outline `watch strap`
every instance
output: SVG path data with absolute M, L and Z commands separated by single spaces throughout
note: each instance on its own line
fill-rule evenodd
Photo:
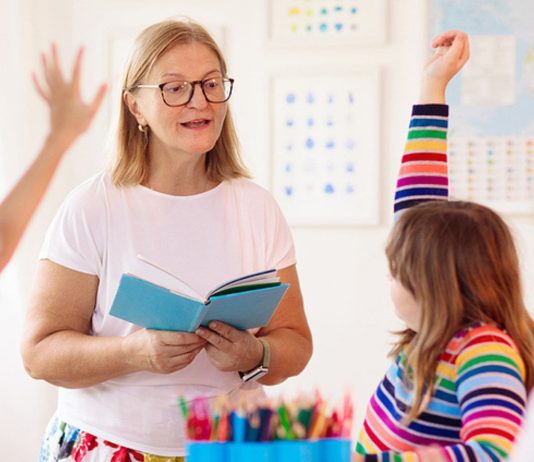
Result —
M 238 372 L 243 382 L 247 382 L 254 381 L 264 376 L 268 373 L 271 359 L 271 351 L 269 343 L 267 341 L 260 338 L 259 341 L 261 342 L 263 349 L 262 359 L 260 364 L 251 370 L 246 372 Z

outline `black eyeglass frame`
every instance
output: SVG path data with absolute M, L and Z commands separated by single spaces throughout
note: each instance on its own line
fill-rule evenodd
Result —
M 173 82 L 167 82 L 155 85 L 156 84 L 141 84 L 135 85 L 127 89 L 127 91 L 131 91 L 140 88 L 159 88 L 162 99 L 165 105 L 169 107 L 179 107 L 187 105 L 193 98 L 196 85 L 199 85 L 204 96 L 206 100 L 210 103 L 217 104 L 226 102 L 230 99 L 233 90 L 234 78 L 222 78 L 223 86 L 226 82 L 230 82 L 230 89 L 228 95 L 225 100 L 219 101 L 212 101 L 206 94 L 204 88 L 204 84 L 215 79 L 209 77 L 209 79 L 190 81 L 184 80 L 180 82 L 187 82 L 191 87 L 190 93 L 189 97 L 186 102 L 180 104 L 174 105 L 169 104 L 165 99 L 164 92 L 163 88 L 167 85 Z

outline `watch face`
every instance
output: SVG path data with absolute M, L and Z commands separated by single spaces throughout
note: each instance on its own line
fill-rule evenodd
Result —
M 268 373 L 268 368 L 267 368 L 263 366 L 259 366 L 259 367 L 243 375 L 242 378 L 243 382 L 246 382 L 255 381 L 264 376 Z

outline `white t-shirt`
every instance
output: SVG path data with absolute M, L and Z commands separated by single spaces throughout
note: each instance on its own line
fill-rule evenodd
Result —
M 108 314 L 122 274 L 128 272 L 159 284 L 185 291 L 175 279 L 138 259 L 136 255 L 141 255 L 181 278 L 200 294 L 206 293 L 220 283 L 246 273 L 272 268 L 285 268 L 295 263 L 294 245 L 287 223 L 272 196 L 262 188 L 245 179 L 225 181 L 207 192 L 191 196 L 176 196 L 160 193 L 142 186 L 115 188 L 107 174 L 102 173 L 83 183 L 70 193 L 49 228 L 40 257 L 77 271 L 98 276 L 99 282 L 96 304 L 92 319 L 92 334 L 96 336 L 124 336 L 135 330 L 136 326 Z M 175 373 L 165 375 L 146 372 L 133 373 L 106 381 L 98 385 L 79 389 L 60 388 L 57 414 L 64 421 L 112 442 L 144 452 L 161 455 L 184 455 L 184 426 L 177 403 L 178 396 L 192 398 L 201 394 L 211 397 L 224 393 L 236 398 L 248 393 L 263 393 L 259 384 L 243 385 L 236 372 L 222 372 L 213 367 L 203 350 L 189 366 Z

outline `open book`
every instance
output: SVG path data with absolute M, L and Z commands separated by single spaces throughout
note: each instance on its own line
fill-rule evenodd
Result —
M 289 286 L 280 282 L 275 269 L 271 269 L 239 277 L 223 283 L 204 296 L 197 294 L 193 296 L 184 294 L 170 288 L 164 287 L 130 274 L 123 274 L 110 311 L 111 315 L 150 329 L 194 332 L 200 325 L 206 326 L 213 320 L 221 321 L 242 330 L 264 326 L 269 322 L 279 303 Z M 143 261 L 172 276 L 183 284 L 189 287 L 184 281 L 143 257 L 137 256 Z

